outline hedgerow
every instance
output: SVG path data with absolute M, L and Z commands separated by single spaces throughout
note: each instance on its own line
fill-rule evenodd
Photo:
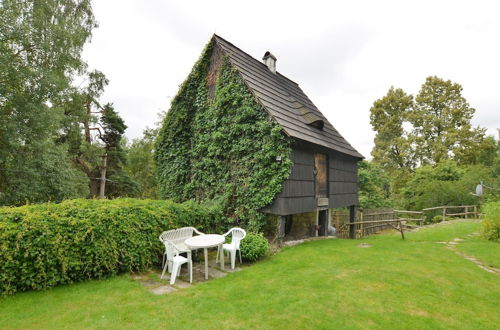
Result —
M 160 196 L 178 201 L 193 199 L 200 201 L 215 200 L 224 211 L 226 216 L 233 219 L 233 223 L 258 232 L 266 221 L 260 210 L 271 202 L 280 190 L 282 182 L 289 176 L 292 164 L 289 157 L 291 151 L 289 142 L 280 126 L 272 119 L 249 91 L 242 78 L 226 57 L 211 57 L 216 46 L 213 42 L 208 45 L 174 99 L 164 121 L 157 142 L 156 151 Z M 276 156 L 281 156 L 282 162 L 276 162 Z M 214 70 L 213 66 L 218 60 L 219 66 Z M 216 85 L 212 83 L 216 75 Z
M 485 219 L 483 221 L 483 235 L 489 240 L 493 241 L 500 242 L 500 200 L 495 202 L 490 202 L 486 203 L 481 207 L 485 215 Z
M 160 260 L 164 248 L 157 238 L 162 231 L 183 226 L 196 226 L 200 231 L 213 232 L 221 232 L 219 225 L 223 222 L 222 212 L 215 207 L 209 207 L 193 202 L 179 204 L 169 201 L 125 199 L 105 200 L 86 200 L 81 199 L 65 201 L 59 204 L 50 203 L 12 208 L 4 207 L 0 209 L 0 295 L 11 294 L 18 291 L 38 290 L 72 282 L 107 277 L 121 273 L 146 270 Z
M 255 261 L 265 256 L 269 249 L 269 244 L 268 240 L 264 237 L 262 233 L 248 233 L 246 237 L 241 242 L 240 248 L 242 259 L 248 261 Z

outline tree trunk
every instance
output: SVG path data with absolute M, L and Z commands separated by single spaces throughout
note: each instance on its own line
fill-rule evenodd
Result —
M 103 199 L 104 197 L 105 199 L 105 190 L 106 180 L 107 160 L 107 154 L 104 154 L 102 157 L 102 161 L 101 176 L 100 181 L 99 198 Z

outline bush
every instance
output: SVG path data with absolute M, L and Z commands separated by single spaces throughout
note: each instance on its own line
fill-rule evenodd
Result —
M 433 223 L 437 223 L 443 221 L 443 216 L 441 215 L 437 215 L 433 217 L 431 221 Z
M 408 181 L 401 191 L 402 194 L 401 207 L 408 210 L 420 210 L 427 208 L 444 205 L 473 205 L 478 203 L 477 197 L 471 194 L 479 181 L 490 179 L 490 168 L 478 165 L 464 166 L 460 166 L 451 160 L 446 160 L 432 166 L 428 165 L 419 167 Z
M 266 238 L 260 233 L 259 234 L 253 233 L 248 233 L 246 237 L 241 241 L 240 247 L 242 258 L 247 261 L 255 261 L 265 256 L 269 248 L 269 244 Z
M 164 248 L 157 238 L 162 231 L 183 226 L 194 226 L 203 231 L 220 231 L 219 225 L 223 219 L 222 213 L 218 208 L 205 206 L 192 202 L 179 204 L 169 201 L 139 200 L 133 199 L 96 200 L 77 199 L 57 204 L 50 203 L 12 208 L 4 207 L 0 209 L 0 295 L 11 294 L 18 291 L 37 290 L 88 279 L 101 278 L 121 273 L 146 270 L 160 260 Z
M 484 204 L 482 208 L 485 215 L 485 220 L 483 220 L 483 234 L 486 239 L 493 241 L 500 242 L 500 202 L 490 202 L 485 204 Z

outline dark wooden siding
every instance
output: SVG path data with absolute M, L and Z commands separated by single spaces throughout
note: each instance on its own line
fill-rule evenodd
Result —
M 358 203 L 357 166 L 357 159 L 337 152 L 330 152 L 329 171 L 329 208 L 336 208 L 359 204 Z
M 285 215 L 308 212 L 318 210 L 315 192 L 314 161 L 314 153 L 323 153 L 328 155 L 328 195 L 329 208 L 334 208 L 354 205 L 358 205 L 357 184 L 357 164 L 358 158 L 353 157 L 308 143 L 302 142 L 298 142 L 293 145 L 291 159 L 294 163 L 290 177 L 283 184 L 282 190 L 277 196 L 273 203 L 264 209 L 265 212 L 280 215 Z

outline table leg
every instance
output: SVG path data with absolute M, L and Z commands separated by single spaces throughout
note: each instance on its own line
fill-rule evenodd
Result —
M 224 264 L 225 263 L 224 256 L 223 244 L 222 243 L 219 247 L 220 251 L 221 264 L 221 268 L 224 272 L 225 267 Z
M 204 248 L 204 252 L 205 266 L 205 279 L 208 280 L 208 257 L 207 248 Z

